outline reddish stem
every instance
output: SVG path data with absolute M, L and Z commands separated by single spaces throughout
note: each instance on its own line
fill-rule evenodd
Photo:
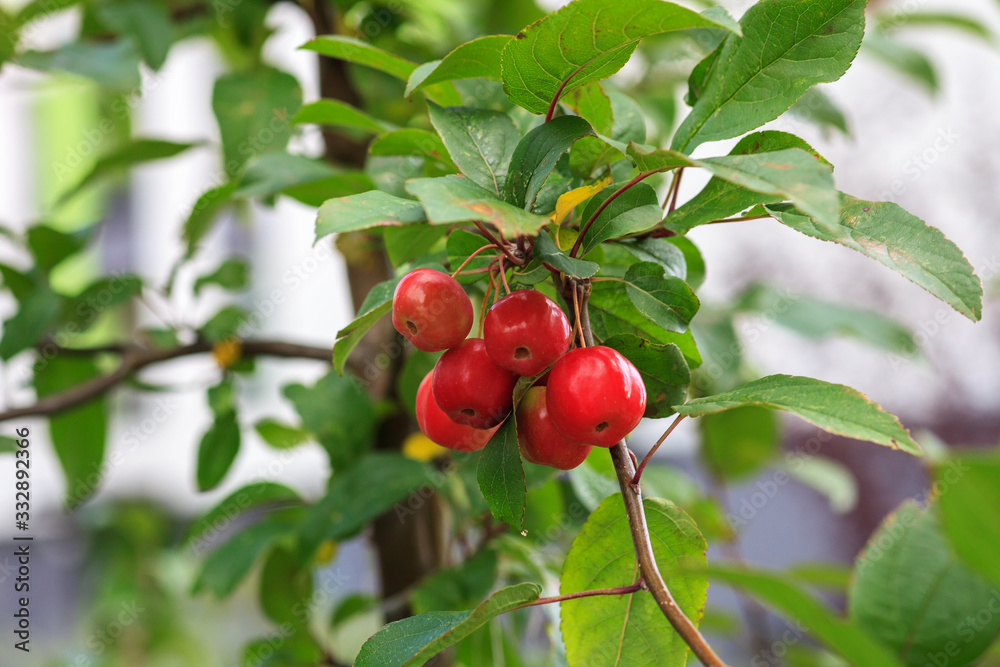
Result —
M 576 257 L 578 253 L 585 235 L 599 215 L 618 197 L 629 189 L 645 179 L 657 173 L 673 168 L 674 167 L 665 167 L 640 173 L 630 181 L 622 186 L 608 197 L 595 211 L 581 228 L 578 236 L 570 252 L 570 257 Z
M 468 256 L 451 275 L 452 278 L 456 278 L 469 263 L 474 258 L 480 253 L 485 250 L 495 247 L 491 242 L 479 248 Z
M 618 595 L 622 595 L 631 594 L 643 589 L 643 583 L 640 581 L 632 585 L 613 588 L 597 589 L 569 594 L 538 599 L 520 606 L 519 608 L 542 605 L 595 596 Z
M 654 445 L 638 466 L 636 471 L 630 483 L 634 486 L 638 485 L 643 471 L 650 461 L 657 450 L 684 418 L 687 415 L 679 414 L 672 424 Z

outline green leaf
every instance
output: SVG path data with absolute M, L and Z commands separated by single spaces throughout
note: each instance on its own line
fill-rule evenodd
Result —
M 593 333 L 598 340 L 602 341 L 616 334 L 632 334 L 651 341 L 666 344 L 676 344 L 683 354 L 690 368 L 695 368 L 701 364 L 702 360 L 690 331 L 680 334 L 665 329 L 648 319 L 632 302 L 627 293 L 625 284 L 619 280 L 594 282 L 589 302 L 589 308 Z
M 7 289 L 19 304 L 23 303 L 36 289 L 36 283 L 34 278 L 6 264 L 0 264 L 0 289 Z
M 436 654 L 464 639 L 498 615 L 537 599 L 542 587 L 532 583 L 523 583 L 499 590 L 472 611 L 430 612 L 407 618 L 387 625 L 365 642 L 357 656 L 355 667 L 417 667 L 424 664 Z
M 688 90 L 683 100 L 690 106 L 694 106 L 697 101 L 702 95 L 713 75 L 719 62 L 719 56 L 725 44 L 725 40 L 721 40 L 716 47 L 693 68 L 688 79 Z
M 995 453 L 986 456 L 970 452 L 948 458 L 935 464 L 933 468 L 935 488 L 940 487 L 937 505 L 946 534 L 954 550 L 963 562 L 980 574 L 990 579 L 996 586 L 1000 586 L 1000 563 L 996 557 L 996 545 L 1000 539 L 1000 459 Z
M 47 287 L 42 287 L 27 296 L 19 305 L 18 311 L 3 323 L 3 336 L 0 340 L 0 360 L 8 361 L 19 353 L 32 347 L 37 343 L 53 324 L 62 304 L 62 300 Z
M 788 113 L 798 118 L 809 121 L 825 129 L 834 129 L 846 136 L 850 136 L 850 132 L 847 119 L 841 110 L 826 94 L 822 92 L 821 87 L 815 87 L 810 89 L 799 98 L 790 108 Z
M 684 256 L 686 272 L 684 278 L 692 289 L 698 290 L 704 282 L 706 275 L 706 267 L 703 256 L 697 246 L 685 236 L 673 236 L 664 240 L 678 248 Z
M 330 623 L 332 627 L 337 627 L 358 616 L 369 612 L 378 609 L 380 601 L 377 597 L 367 594 L 351 594 L 344 598 L 336 607 L 332 615 Z
M 281 626 L 302 627 L 307 625 L 311 616 L 309 612 L 313 594 L 312 574 L 309 568 L 300 566 L 296 553 L 290 548 L 279 546 L 271 551 L 264 562 L 260 577 L 259 597 L 261 609 L 268 618 Z
M 702 440 L 700 452 L 708 467 L 717 475 L 724 478 L 740 478 L 753 474 L 775 457 L 780 443 L 778 421 L 773 411 L 756 405 L 747 405 L 723 412 L 703 416 L 698 422 Z
M 218 342 L 236 336 L 239 329 L 246 320 L 248 312 L 236 306 L 225 306 L 209 319 L 199 330 L 200 334 L 210 342 Z
M 53 268 L 69 257 L 81 251 L 85 246 L 90 235 L 88 232 L 69 234 L 55 229 L 46 225 L 36 225 L 27 229 L 25 235 L 28 248 L 35 260 L 36 265 L 45 272 L 51 272 Z
M 541 125 L 527 133 L 519 142 L 513 152 L 503 192 L 503 198 L 515 206 L 530 210 L 543 184 L 562 155 L 580 138 L 595 134 L 587 121 L 577 116 L 561 116 Z
M 629 267 L 623 280 L 628 298 L 641 313 L 655 324 L 669 331 L 683 333 L 698 309 L 699 303 L 697 296 L 684 281 L 673 276 L 665 276 L 663 266 L 652 262 L 638 262 Z
M 765 208 L 778 221 L 808 236 L 837 243 L 862 253 L 898 272 L 974 321 L 981 319 L 983 289 L 974 269 L 958 247 L 935 228 L 893 203 L 864 201 L 842 194 L 840 223 L 832 228 L 820 225 L 804 214 L 785 204 L 770 205 Z
M 433 132 L 416 128 L 404 128 L 385 133 L 374 140 L 369 146 L 369 154 L 377 156 L 404 156 L 414 158 L 429 158 L 437 161 L 452 168 L 453 163 L 447 149 L 439 136 Z
M 96 491 L 96 485 L 102 481 L 101 471 L 104 457 L 107 429 L 106 403 L 104 397 L 98 397 L 49 418 L 49 430 L 52 443 L 66 479 L 66 506 L 72 509 L 86 500 Z M 34 370 L 34 385 L 39 399 L 65 391 L 94 380 L 102 374 L 92 358 L 59 355 L 54 357 L 37 361 Z
M 519 207 L 500 200 L 491 192 L 463 177 L 451 175 L 439 178 L 419 178 L 406 181 L 406 190 L 418 198 L 432 224 L 452 224 L 477 220 L 494 225 L 509 237 L 534 234 L 549 221 L 547 217 L 533 214 Z
M 206 560 L 194 586 L 194 593 L 208 592 L 220 599 L 229 596 L 240 582 L 246 577 L 256 560 L 280 537 L 293 533 L 296 524 L 289 517 L 298 515 L 299 510 L 295 509 L 293 514 L 288 511 L 273 513 L 249 527 L 243 529 L 213 551 Z
M 570 257 L 561 251 L 548 233 L 542 232 L 536 238 L 533 254 L 536 259 L 549 264 L 568 276 L 580 278 L 588 278 L 596 274 L 601 267 L 597 263 Z
M 989 44 L 993 44 L 994 37 L 989 27 L 977 20 L 964 14 L 945 12 L 915 11 L 898 11 L 891 14 L 879 14 L 876 18 L 879 30 L 883 32 L 909 27 L 950 28 L 971 36 L 979 38 Z
M 338 171 L 321 161 L 280 151 L 274 151 L 252 158 L 249 162 L 239 181 L 239 186 L 232 196 L 236 198 L 264 198 L 272 196 L 290 188 L 317 182 L 338 175 Z
M 724 157 L 690 160 L 693 166 L 703 167 L 722 180 L 754 192 L 774 196 L 782 200 L 790 200 L 800 209 L 807 212 L 823 224 L 836 227 L 840 202 L 832 179 L 832 169 L 801 148 L 791 148 L 772 152 L 730 155 Z M 673 166 L 681 155 L 672 151 L 658 150 L 646 152 L 632 143 L 629 148 L 629 155 L 641 170 L 655 169 L 661 160 Z
M 285 386 L 282 392 L 293 404 L 302 421 L 303 428 L 313 435 L 328 452 L 332 466 L 336 469 L 354 462 L 371 446 L 374 437 L 376 412 L 368 395 L 353 378 L 340 377 L 336 372 L 331 372 L 320 378 L 311 388 L 298 383 Z
M 372 134 L 379 135 L 391 129 L 390 125 L 377 119 L 357 108 L 335 99 L 322 99 L 312 103 L 303 105 L 291 119 L 291 124 L 315 124 L 359 130 Z
M 892 319 L 874 312 L 840 305 L 836 303 L 812 299 L 793 294 L 772 286 L 757 284 L 750 287 L 737 297 L 733 305 L 734 311 L 760 314 L 777 324 L 813 339 L 822 339 L 836 335 L 848 336 L 869 344 L 898 354 L 913 355 L 918 352 L 916 343 L 909 329 Z
M 659 223 L 663 214 L 656 192 L 651 186 L 645 183 L 638 183 L 625 191 L 604 208 L 591 225 L 584 235 L 579 254 L 584 256 L 600 244 L 605 241 L 648 230 Z M 622 184 L 614 184 L 600 191 L 590 199 L 582 214 L 582 220 L 587 221 L 608 198 L 620 188 Z
M 666 217 L 664 222 L 668 229 L 679 234 L 685 234 L 694 227 L 737 214 L 758 204 L 778 203 L 791 196 L 783 191 L 762 192 L 749 189 L 742 184 L 713 174 L 713 177 L 700 192 Z M 750 134 L 742 139 L 730 152 L 730 156 L 770 153 L 793 148 L 804 150 L 824 164 L 828 164 L 808 143 L 794 135 L 777 131 L 764 131 Z M 832 185 L 830 178 L 817 174 L 818 181 Z M 779 181 L 790 181 L 790 176 L 778 175 Z M 815 167 L 809 170 L 815 172 Z
M 646 590 L 627 595 L 587 597 L 560 606 L 561 628 L 569 664 L 683 667 L 686 663 L 689 648 L 672 628 L 653 598 Z M 637 580 L 637 569 L 630 531 L 620 494 L 613 494 L 600 504 L 574 539 L 564 562 L 560 583 L 560 593 L 564 595 L 585 590 L 626 586 Z M 707 546 L 693 521 L 671 502 L 660 499 L 645 499 L 643 503 L 654 553 L 659 567 L 668 580 L 675 601 L 688 618 L 697 626 L 704 611 L 708 585 L 704 574 L 679 568 L 703 568 L 707 563 L 705 552 Z
M 231 204 L 232 197 L 237 188 L 237 183 L 227 183 L 204 192 L 198 199 L 192 208 L 183 226 L 182 237 L 186 244 L 185 258 L 192 257 L 201 241 L 211 230 L 218 219 L 219 215 L 224 208 Z
M 728 17 L 700 15 L 688 9 L 658 0 L 631 0 L 627 4 L 610 0 L 576 0 L 523 30 L 507 44 L 502 53 L 502 77 L 505 91 L 512 102 L 534 113 L 545 113 L 556 94 L 569 92 L 590 82 L 607 78 L 624 66 L 642 38 L 659 33 L 694 28 L 719 28 L 738 33 L 739 29 Z
M 28 68 L 46 71 L 52 70 L 65 72 L 94 80 L 102 87 L 118 92 L 136 91 L 142 87 L 142 81 L 139 70 L 140 55 L 137 48 L 130 40 L 101 41 L 80 41 L 71 43 L 52 51 L 27 51 L 16 57 L 15 63 Z
M 740 22 L 744 36 L 728 35 L 719 53 L 717 66 L 696 103 L 677 131 L 672 142 L 672 148 L 689 153 L 699 144 L 738 136 L 778 117 L 813 85 L 837 80 L 846 72 L 858 51 L 864 31 L 865 0 L 829 0 L 819 3 L 796 0 L 774 0 L 750 6 Z
M 0 436 L 0 454 L 8 453 L 12 453 L 18 450 L 17 441 L 13 438 L 6 436 Z
M 262 67 L 257 70 L 225 74 L 216 80 L 212 96 L 212 108 L 218 122 L 223 145 L 224 171 L 231 177 L 237 175 L 250 158 L 267 152 L 283 150 L 292 134 L 290 119 L 300 108 L 302 97 L 302 91 L 295 77 L 285 72 L 269 67 Z
M 374 452 L 357 459 L 353 465 L 336 470 L 325 496 L 311 507 L 301 527 L 300 541 L 302 558 L 308 558 L 324 540 L 342 540 L 354 535 L 378 516 L 394 508 L 397 517 L 401 519 L 415 511 L 403 502 L 409 494 L 424 485 L 430 484 L 434 473 L 428 465 L 394 453 Z
M 316 225 L 316 240 L 330 234 L 367 229 L 382 226 L 397 226 L 426 221 L 423 209 L 419 203 L 412 200 L 401 198 L 376 190 L 330 200 L 319 208 Z
M 445 227 L 420 224 L 399 227 L 387 226 L 383 232 L 383 240 L 390 262 L 395 266 L 400 266 L 426 254 L 443 238 L 447 235 L 449 230 Z
M 327 35 L 318 37 L 304 44 L 301 48 L 314 51 L 322 55 L 379 70 L 406 82 L 418 67 L 413 62 L 354 38 L 338 35 Z M 449 106 L 461 104 L 461 97 L 450 83 L 434 85 L 424 91 L 427 96 L 440 104 Z
M 302 500 L 295 491 L 285 485 L 273 482 L 255 482 L 242 487 L 229 495 L 202 516 L 192 522 L 185 537 L 185 542 L 191 542 L 199 538 L 207 539 L 232 526 L 239 516 L 256 508 L 279 504 L 299 504 Z
M 481 78 L 497 81 L 501 79 L 501 53 L 505 45 L 513 38 L 509 35 L 489 35 L 472 40 L 457 47 L 447 54 L 443 59 L 426 63 L 416 68 L 409 77 L 405 93 L 407 97 L 424 87 L 438 83 L 462 79 Z
M 893 654 L 856 625 L 836 615 L 827 607 L 789 581 L 785 573 L 775 573 L 738 567 L 712 566 L 707 571 L 709 578 L 729 585 L 752 596 L 786 617 L 794 620 L 807 632 L 853 665 L 877 665 L 881 667 L 902 667 Z
M 486 445 L 479 460 L 477 475 L 479 486 L 492 514 L 497 520 L 505 522 L 516 530 L 522 530 L 527 491 L 525 481 L 525 476 L 518 445 L 515 415 L 512 412 Z
M 587 121 L 598 135 L 612 136 L 614 128 L 615 117 L 611 99 L 604 91 L 599 82 L 593 82 L 569 92 L 561 98 L 561 102 Z
M 100 180 L 121 173 L 136 165 L 151 161 L 171 158 L 197 145 L 193 143 L 177 143 L 168 141 L 151 139 L 133 139 L 101 156 L 81 180 L 61 195 L 60 200 L 66 201 Z
M 197 461 L 197 483 L 199 491 L 203 492 L 213 489 L 222 481 L 235 459 L 240 447 L 240 430 L 235 412 L 231 410 L 216 417 L 212 425 L 202 438 L 199 447 Z
M 115 0 L 96 5 L 96 14 L 102 22 L 119 34 L 131 38 L 142 54 L 143 58 L 152 69 L 157 70 L 165 63 L 171 45 L 170 14 L 164 4 L 148 0 Z
M 490 549 L 484 549 L 470 556 L 457 566 L 439 569 L 425 577 L 418 585 L 409 599 L 414 612 L 418 614 L 433 611 L 451 611 L 475 608 L 483 598 L 487 597 L 495 582 L 497 575 L 497 552 Z
M 674 344 L 663 345 L 644 340 L 636 336 L 619 334 L 604 340 L 602 344 L 616 350 L 628 359 L 640 372 L 646 389 L 647 403 L 644 416 L 648 418 L 663 418 L 676 414 L 672 406 L 683 403 L 687 395 L 687 387 L 690 382 L 690 372 L 681 350 Z
M 838 514 L 845 514 L 855 509 L 858 501 L 858 483 L 851 470 L 846 466 L 833 460 L 814 456 L 802 456 L 777 462 L 775 466 L 803 485 L 810 488 L 825 497 L 831 510 Z
M 948 665 L 969 665 L 989 647 L 1000 628 L 1000 614 L 991 613 L 987 619 L 980 615 L 975 624 L 976 633 L 969 628 L 962 632 L 961 619 L 971 619 L 995 603 L 997 593 L 993 586 L 958 561 L 943 534 L 935 513 L 908 500 L 894 513 L 885 519 L 859 556 L 855 566 L 848 598 L 849 618 L 895 652 L 900 662 L 908 667 L 924 667 L 932 656 L 947 656 Z
M 936 94 L 940 88 L 937 74 L 931 61 L 925 53 L 907 44 L 871 33 L 863 42 L 863 51 L 873 56 L 880 61 L 925 89 L 930 94 Z
M 248 286 L 249 276 L 249 265 L 242 259 L 229 259 L 224 262 L 214 271 L 197 278 L 193 287 L 194 292 L 197 296 L 205 286 L 216 285 L 226 290 L 240 290 Z
M 478 185 L 500 196 L 507 176 L 507 169 L 520 137 L 518 130 L 509 116 L 497 111 L 464 107 L 442 108 L 430 103 L 429 108 L 431 122 L 443 140 L 448 152 L 461 173 Z
M 636 259 L 646 262 L 653 262 L 662 266 L 666 275 L 673 276 L 684 279 L 687 274 L 687 260 L 682 250 L 668 239 L 656 238 L 648 238 L 640 240 L 627 240 L 619 244 L 609 245 L 604 246 L 607 264 L 612 261 L 607 257 L 616 247 L 624 249 L 628 254 L 625 258 L 625 265 L 630 266 Z
M 678 412 L 694 417 L 717 413 L 748 405 L 757 405 L 790 412 L 831 433 L 861 440 L 868 441 L 919 456 L 922 451 L 896 417 L 886 412 L 855 389 L 810 378 L 780 375 L 773 375 L 743 385 L 729 392 L 692 400 L 676 408 Z
M 380 49 L 358 39 L 339 35 L 326 35 L 315 38 L 304 44 L 300 48 L 313 51 L 328 57 L 373 68 L 405 81 L 413 71 L 416 65 L 410 61 L 387 51 Z
M 309 433 L 301 428 L 288 425 L 270 418 L 258 421 L 254 427 L 257 432 L 266 443 L 276 449 L 288 449 L 293 448 L 309 440 Z
M 79 332 L 88 331 L 99 319 L 103 313 L 128 302 L 142 292 L 142 282 L 139 277 L 127 274 L 119 274 L 100 278 L 91 283 L 79 294 L 66 301 L 61 315 L 63 326 L 75 325 Z

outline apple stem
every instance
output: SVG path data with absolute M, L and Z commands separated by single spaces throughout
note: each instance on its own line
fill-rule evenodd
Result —
M 506 278 L 506 270 L 503 264 L 504 258 L 502 254 L 499 258 L 499 275 L 501 279 L 504 289 L 508 296 L 511 292 L 511 291 Z
M 662 207 L 668 215 L 676 209 L 678 199 L 679 189 L 681 178 L 684 171 L 683 166 L 677 170 L 666 195 Z
M 571 285 L 575 320 L 574 331 L 573 335 L 575 340 L 578 339 L 580 347 L 586 347 L 587 344 L 584 338 L 581 320 L 581 306 L 576 283 L 574 281 Z
M 478 328 L 478 337 L 483 338 L 483 329 L 486 312 L 492 289 L 493 290 L 495 283 L 493 270 L 494 264 L 498 259 L 493 259 L 487 268 L 488 276 L 488 285 L 484 293 L 480 313 Z
M 452 278 L 456 278 L 462 271 L 477 255 L 486 250 L 495 247 L 493 243 L 489 243 L 476 250 L 467 257 L 451 275 Z
M 650 461 L 657 450 L 667 438 L 685 417 L 685 415 L 680 413 L 668 428 L 646 455 L 638 466 L 636 472 L 630 483 L 633 487 L 638 485 L 643 471 Z
M 542 605 L 595 596 L 620 595 L 632 594 L 642 590 L 643 584 L 641 580 L 631 585 L 613 588 L 596 589 L 563 595 L 550 597 L 539 598 L 531 602 L 524 604 L 516 608 L 522 608 Z

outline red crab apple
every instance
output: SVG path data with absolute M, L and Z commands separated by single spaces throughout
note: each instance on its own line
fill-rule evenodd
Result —
M 563 470 L 570 470 L 581 464 L 593 448 L 589 445 L 583 445 L 567 439 L 552 425 L 546 403 L 547 387 L 532 386 L 523 396 L 516 411 L 517 429 L 519 446 L 522 456 L 530 462 L 544 465 Z
M 491 428 L 501 423 L 512 410 L 513 402 L 513 389 L 519 376 L 497 366 L 489 359 L 483 339 L 473 338 L 465 340 L 442 355 L 435 365 L 432 386 L 434 401 L 455 422 L 482 429 Z
M 484 447 L 498 428 L 483 430 L 453 422 L 434 401 L 432 394 L 433 371 L 425 376 L 418 388 L 416 399 L 416 413 L 418 425 L 423 433 L 438 445 L 460 452 L 474 452 Z
M 434 352 L 455 347 L 464 340 L 471 330 L 473 319 L 473 308 L 469 298 L 457 281 L 442 272 L 426 268 L 412 271 L 402 278 L 395 289 L 392 305 L 392 319 L 394 327 L 416 347 L 422 351 Z
M 642 417 L 646 406 L 646 392 L 641 376 L 633 364 L 615 350 L 604 346 L 573 349 L 558 361 L 552 369 L 547 386 L 547 406 L 552 423 L 566 437 L 573 441 L 606 447 L 612 447 L 634 429 Z
M 524 376 L 533 376 L 539 374 L 561 357 L 569 348 L 572 337 L 572 330 L 566 316 L 557 304 L 540 292 L 526 289 L 516 291 L 495 303 L 488 312 L 484 321 L 484 338 L 488 354 L 496 365 Z

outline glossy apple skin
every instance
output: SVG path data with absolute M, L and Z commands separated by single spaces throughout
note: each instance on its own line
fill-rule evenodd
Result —
M 453 422 L 434 401 L 431 388 L 433 371 L 425 376 L 418 388 L 416 399 L 416 412 L 418 424 L 422 432 L 436 444 L 460 452 L 472 452 L 483 448 L 499 427 L 483 430 Z
M 613 446 L 632 431 L 642 418 L 646 405 L 646 392 L 640 373 L 623 355 L 608 347 L 596 346 L 571 350 L 556 363 L 551 372 L 547 386 L 547 404 L 551 421 L 563 435 L 573 441 L 606 447 Z
M 468 336 L 473 323 L 473 307 L 469 298 L 457 281 L 448 275 L 432 269 L 413 270 L 402 278 L 395 289 L 392 305 L 392 319 L 394 327 L 418 349 L 429 352 L 445 350 L 456 346 Z
M 488 354 L 495 364 L 523 376 L 536 376 L 550 366 L 568 350 L 572 337 L 572 329 L 566 316 L 557 304 L 540 292 L 533 290 L 518 290 L 498 301 L 489 309 L 484 321 L 484 338 Z
M 569 470 L 581 465 L 593 447 L 579 444 L 564 437 L 551 422 L 546 403 L 547 387 L 532 386 L 523 396 L 516 411 L 517 429 L 519 446 L 522 456 L 529 462 L 548 466 L 562 470 Z
M 513 406 L 513 388 L 519 378 L 516 374 L 495 365 L 490 359 L 482 339 L 472 338 L 445 352 L 436 363 L 432 385 L 434 399 L 439 407 L 455 422 L 482 429 L 491 428 L 501 423 L 511 411 Z

